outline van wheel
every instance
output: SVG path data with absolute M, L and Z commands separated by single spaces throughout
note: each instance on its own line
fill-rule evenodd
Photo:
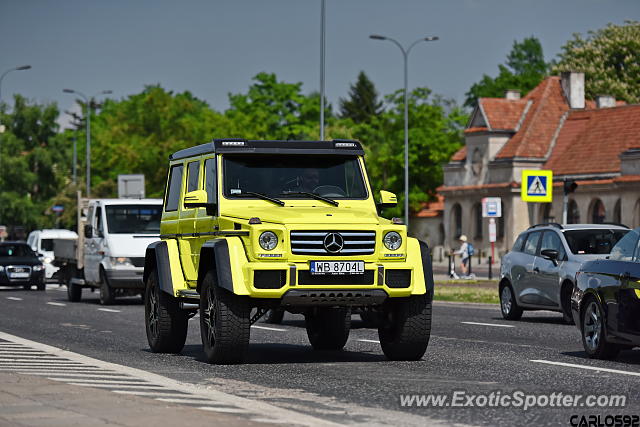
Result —
M 179 353 L 183 348 L 186 341 L 188 326 L 188 313 L 180 308 L 176 299 L 161 290 L 158 283 L 157 271 L 153 270 L 147 280 L 145 292 L 145 320 L 147 337 L 149 345 L 152 351 L 156 353 Z
M 305 314 L 305 321 L 308 338 L 314 350 L 342 350 L 346 343 L 350 332 L 351 322 L 351 314 L 350 309 L 340 308 L 319 308 Z
M 581 326 L 583 347 L 590 358 L 605 359 L 615 359 L 621 349 L 618 345 L 607 342 L 605 334 L 605 318 L 603 314 L 603 310 L 599 302 L 595 298 L 591 297 L 587 301 L 586 307 L 582 313 L 582 319 Z
M 105 272 L 101 268 L 100 273 L 100 277 L 101 281 L 100 290 L 99 300 L 101 305 L 112 305 L 115 300 L 115 293 L 109 284 L 108 279 Z
M 523 311 L 517 304 L 513 290 L 510 284 L 506 283 L 500 287 L 500 302 L 501 312 L 504 319 L 509 320 L 518 320 L 522 317 Z
M 214 271 L 208 271 L 202 283 L 200 293 L 200 323 L 201 337 L 206 359 L 209 363 L 224 364 L 233 364 L 242 363 L 246 357 L 250 338 L 250 318 L 251 308 L 246 297 L 236 295 L 231 292 L 216 285 L 216 280 Z
M 427 295 L 417 295 L 398 301 L 391 301 L 391 305 L 387 309 L 381 324 L 378 329 L 379 338 L 383 352 L 389 360 L 420 360 L 427 349 L 430 337 L 432 304 Z
M 70 278 L 69 278 L 66 283 L 68 300 L 71 302 L 78 302 L 81 300 L 82 294 L 82 287 L 76 284 L 72 283 Z

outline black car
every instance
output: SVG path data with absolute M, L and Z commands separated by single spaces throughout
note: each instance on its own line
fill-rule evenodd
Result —
M 615 358 L 620 350 L 640 346 L 640 227 L 627 233 L 613 248 L 610 255 L 607 259 L 591 261 L 584 263 L 576 275 L 576 283 L 572 297 L 572 313 L 576 324 L 582 333 L 583 346 L 588 355 L 593 358 L 608 359 Z
M 0 242 L 0 286 L 23 286 L 24 289 L 29 289 L 34 285 L 40 290 L 45 290 L 45 274 L 44 267 L 37 254 L 24 242 Z

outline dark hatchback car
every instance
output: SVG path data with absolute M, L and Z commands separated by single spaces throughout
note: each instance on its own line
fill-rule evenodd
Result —
M 29 289 L 35 285 L 38 290 L 45 290 L 45 274 L 44 267 L 37 254 L 24 242 L 0 242 L 0 286 L 21 286 L 25 289 Z
M 585 351 L 591 358 L 608 359 L 615 358 L 620 350 L 632 348 L 640 345 L 640 227 L 627 233 L 613 248 L 608 259 L 585 262 L 576 275 L 576 284 L 572 297 L 572 313 L 576 324 L 582 334 L 582 340 Z

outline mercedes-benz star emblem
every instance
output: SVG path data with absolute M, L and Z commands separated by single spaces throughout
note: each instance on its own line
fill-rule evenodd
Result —
M 324 239 L 324 246 L 327 252 L 332 253 L 336 253 L 340 252 L 343 248 L 344 244 L 344 238 L 338 233 L 328 233 Z

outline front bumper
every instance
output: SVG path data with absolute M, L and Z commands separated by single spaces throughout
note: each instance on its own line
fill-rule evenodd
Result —
M 282 298 L 284 303 L 288 300 L 294 300 L 298 302 L 315 300 L 306 296 L 324 296 L 329 297 L 333 292 L 333 298 L 352 298 L 357 293 L 363 297 L 362 302 L 377 301 L 383 296 L 382 301 L 387 297 L 405 297 L 415 294 L 424 293 L 425 285 L 424 273 L 421 264 L 415 265 L 408 262 L 397 261 L 393 262 L 365 262 L 365 273 L 361 275 L 311 275 L 309 268 L 309 263 L 281 263 L 249 262 L 242 268 L 248 295 L 253 298 Z M 265 272 L 273 272 L 271 282 L 261 277 Z M 358 302 L 350 305 L 363 305 Z
M 105 271 L 110 287 L 114 288 L 133 289 L 144 289 L 143 276 L 144 268 L 133 268 L 121 269 L 115 268 L 117 269 L 105 270 Z
M 31 271 L 29 278 L 19 278 L 21 279 L 10 278 L 7 274 L 6 270 L 0 272 L 0 286 L 12 286 L 35 285 L 44 283 L 45 279 L 45 274 L 44 270 L 40 271 Z

